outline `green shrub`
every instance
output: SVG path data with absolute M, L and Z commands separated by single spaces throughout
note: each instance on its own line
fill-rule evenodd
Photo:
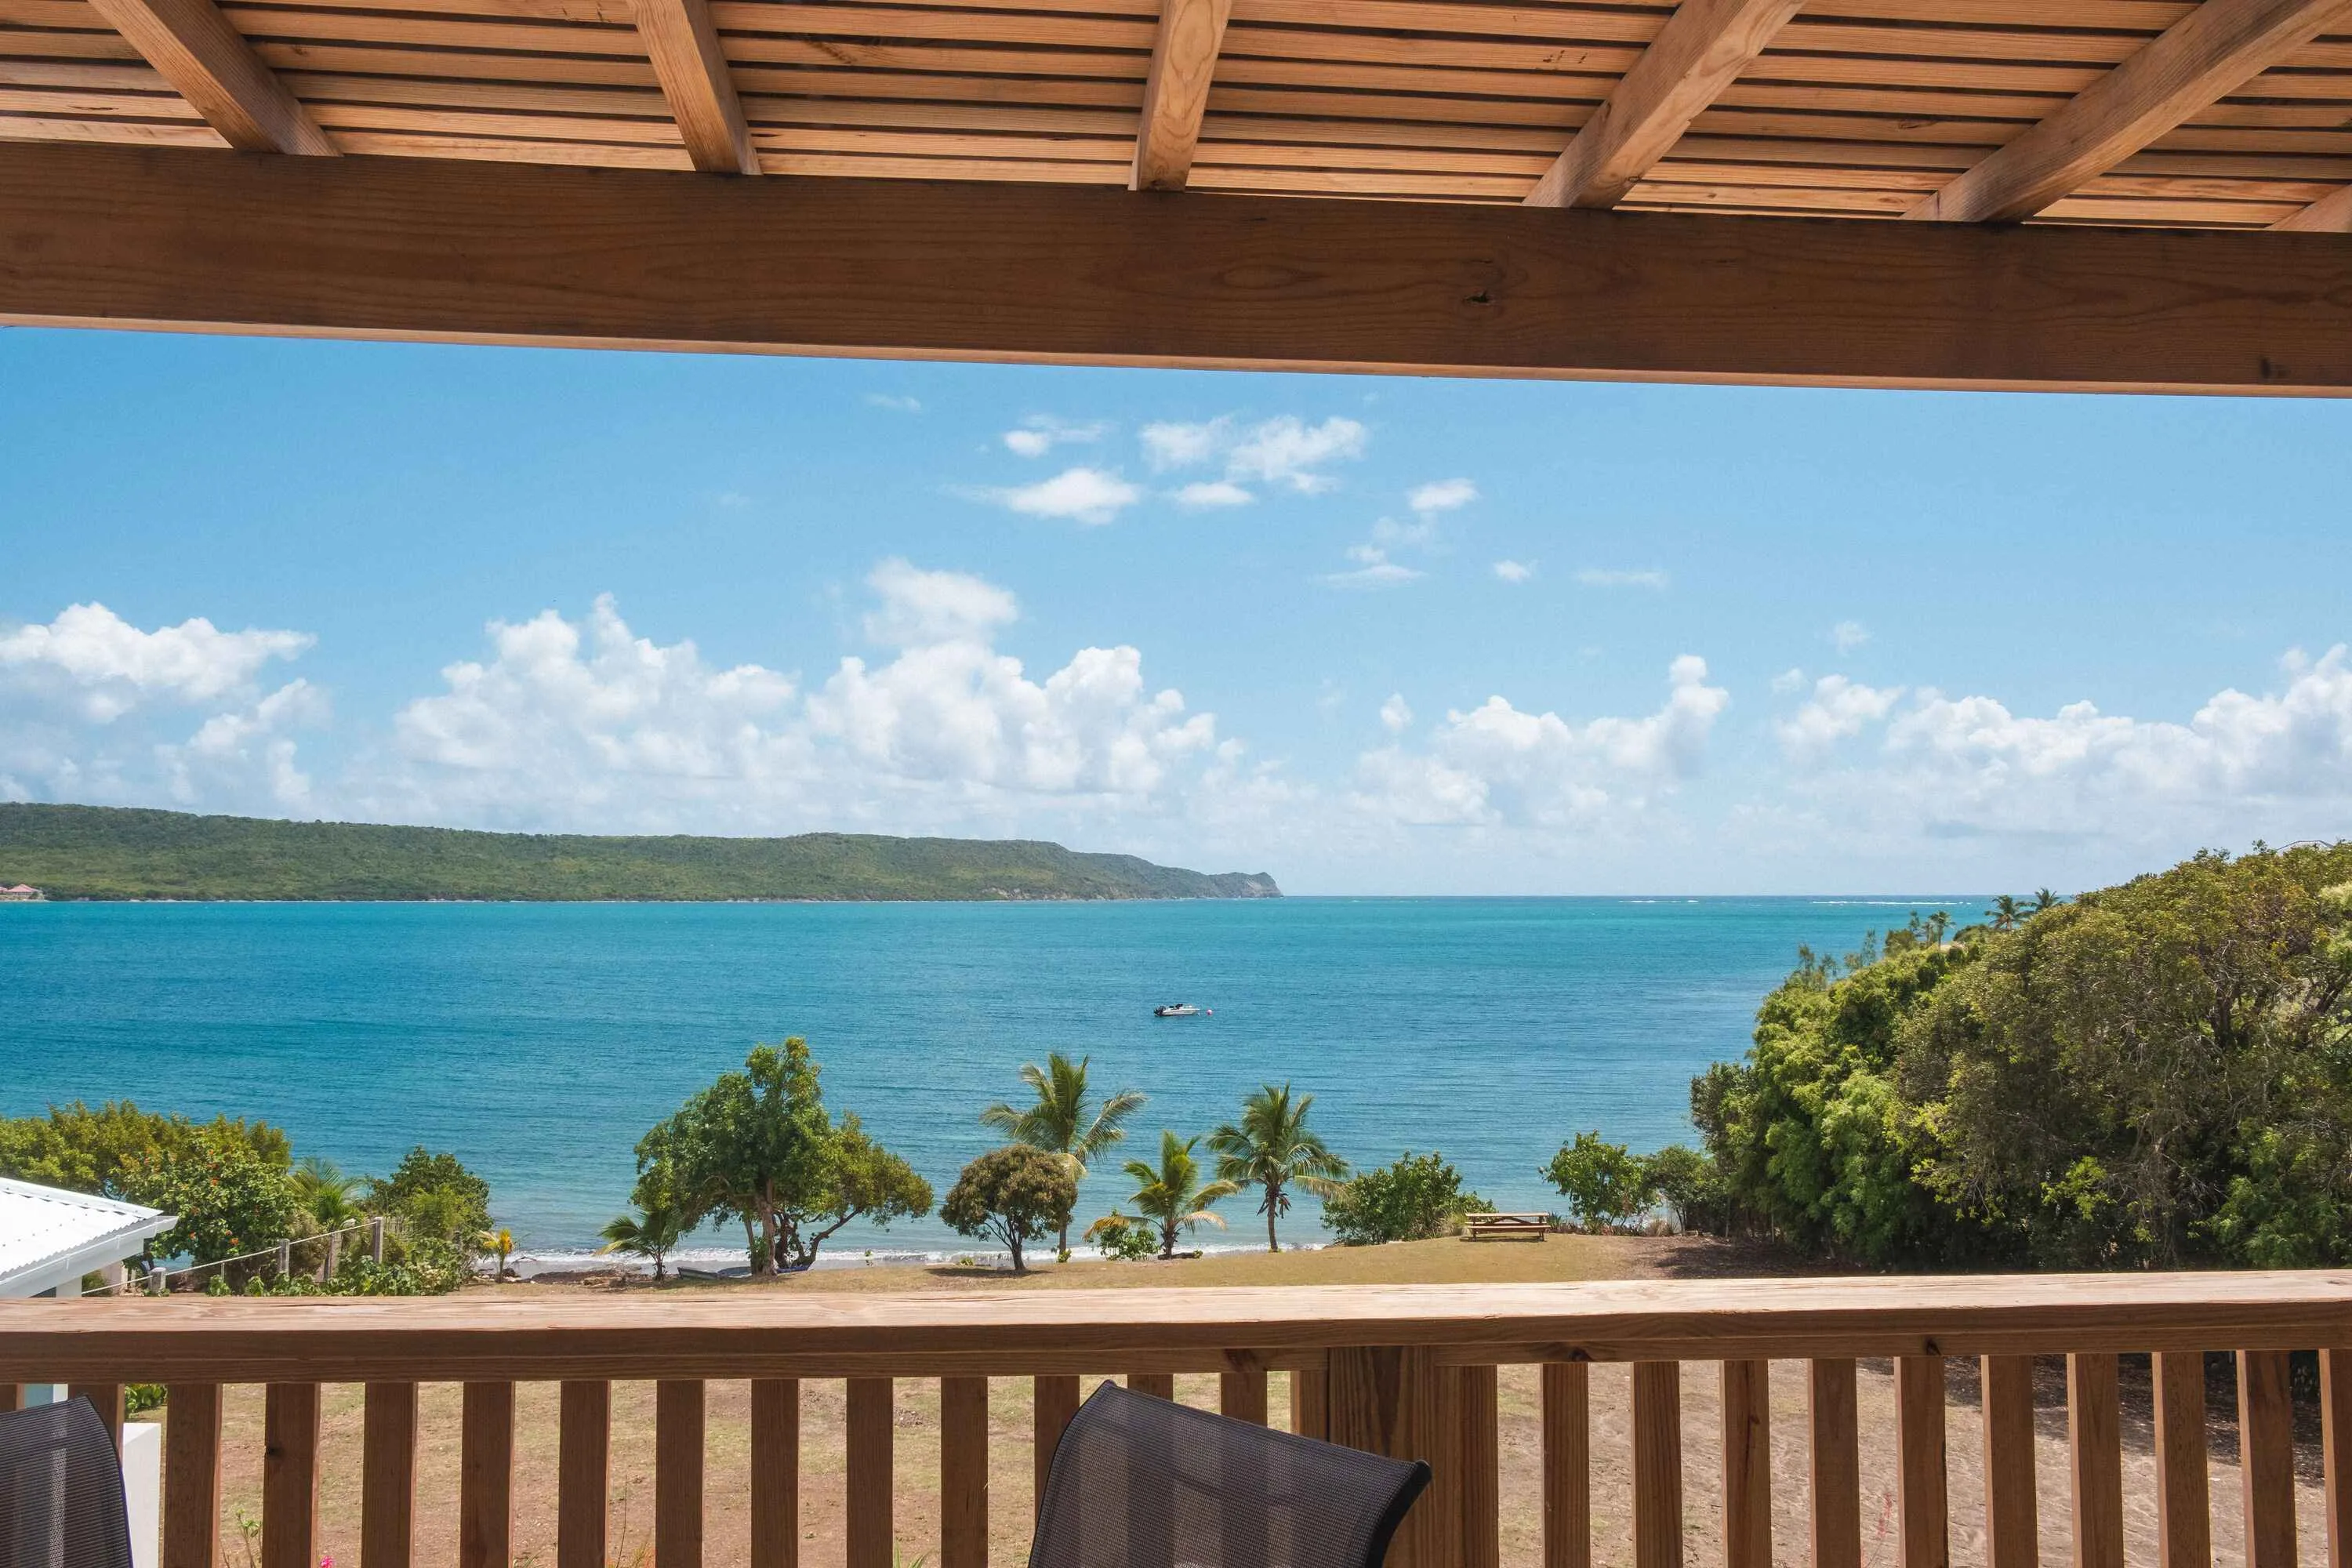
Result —
M 1325 1204 L 1322 1222 L 1343 1245 L 1365 1245 L 1428 1238 L 1458 1227 L 1463 1214 L 1492 1211 L 1492 1205 L 1475 1194 L 1463 1192 L 1461 1173 L 1435 1152 L 1418 1157 L 1407 1152 L 1390 1166 L 1365 1170 L 1339 1188 Z
M 1644 1212 L 1655 1198 L 1655 1186 L 1649 1163 L 1630 1153 L 1626 1145 L 1605 1142 L 1597 1131 L 1579 1133 L 1570 1144 L 1563 1145 L 1542 1173 L 1569 1200 L 1573 1215 L 1586 1229 L 1605 1230 L 1617 1229 Z

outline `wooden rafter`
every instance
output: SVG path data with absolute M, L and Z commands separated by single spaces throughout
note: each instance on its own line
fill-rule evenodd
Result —
M 1211 84 L 1233 0 L 1162 0 L 1144 96 L 1130 184 L 1136 190 L 1181 190 L 1186 185 L 1196 149 Z
M 1252 196 L 1143 203 L 1117 187 L 830 177 L 713 183 L 671 173 L 385 157 L 271 161 L 217 152 L 0 141 L 0 322 L 965 360 L 1821 384 L 2352 394 L 2352 237 L 2037 226 L 1908 225 Z
M 1669 152 L 1692 123 L 1760 53 L 1800 6 L 1803 0 L 1682 0 L 1682 4 L 1525 199 L 1527 205 L 1612 207 Z
M 96 9 L 230 146 L 240 150 L 331 156 L 340 151 L 212 0 L 92 0 Z
M 1906 217 L 1952 222 L 2015 222 L 2032 216 L 2137 153 L 2352 14 L 2345 0 L 2203 0 L 2202 4 L 2049 116 L 1904 213 Z
M 2337 233 L 2352 233 L 2352 186 L 2346 186 L 2317 201 L 2272 226 L 2278 230 Z
M 733 79 L 706 0 L 635 0 L 638 29 L 695 169 L 707 173 L 757 174 L 761 168 Z

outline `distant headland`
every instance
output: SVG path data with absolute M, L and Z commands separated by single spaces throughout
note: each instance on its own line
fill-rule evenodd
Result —
M 815 833 L 782 837 L 643 837 L 513 834 L 414 826 L 277 820 L 84 805 L 0 804 L 0 884 L 28 883 L 52 900 L 713 901 L 749 900 L 1066 900 L 1274 898 L 1281 893 L 1270 874 L 1205 873 L 1161 866 L 1132 856 L 1076 852 L 1054 843 Z

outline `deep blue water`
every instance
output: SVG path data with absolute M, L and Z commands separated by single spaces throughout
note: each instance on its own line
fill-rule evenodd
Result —
M 1687 1082 L 1696 1071 L 1744 1050 L 1757 1002 L 1790 967 L 1799 943 L 1840 953 L 1919 908 L 1974 916 L 1981 900 L 1290 900 L 1223 903 L 777 905 L 68 904 L 0 906 L 0 1111 L 24 1115 L 54 1101 L 131 1097 L 148 1108 L 265 1117 L 350 1170 L 383 1172 L 414 1143 L 453 1150 L 493 1182 L 496 1215 L 532 1248 L 578 1248 L 625 1203 L 640 1132 L 759 1041 L 804 1035 L 823 1065 L 829 1104 L 853 1110 L 941 1190 L 989 1142 L 975 1111 L 1019 1091 L 1018 1066 L 1055 1049 L 1094 1056 L 1096 1082 L 1149 1093 L 1127 1147 L 1142 1153 L 1164 1125 L 1190 1135 L 1233 1116 L 1251 1086 L 1289 1079 L 1317 1096 L 1312 1120 L 1339 1152 L 1360 1164 L 1436 1147 L 1503 1206 L 1557 1207 L 1537 1170 L 1570 1133 L 1591 1127 L 1642 1149 L 1688 1136 Z M 1128 1191 L 1115 1170 L 1097 1170 L 1083 1194 L 1081 1223 Z M 884 1245 L 947 1248 L 956 1238 L 931 1221 L 897 1229 Z M 1150 1005 L 1176 999 L 1215 1009 L 1213 1017 L 1155 1021 Z M 1254 1231 L 1246 1198 L 1226 1203 L 1236 1243 Z M 1319 1237 L 1310 1203 L 1286 1225 L 1300 1241 Z

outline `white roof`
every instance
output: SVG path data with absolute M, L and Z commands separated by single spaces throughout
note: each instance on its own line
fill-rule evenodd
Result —
M 63 1286 L 66 1294 L 78 1293 L 81 1275 L 137 1255 L 147 1240 L 172 1228 L 177 1219 L 158 1210 L 82 1194 L 0 1177 L 0 1298 L 35 1296 Z

